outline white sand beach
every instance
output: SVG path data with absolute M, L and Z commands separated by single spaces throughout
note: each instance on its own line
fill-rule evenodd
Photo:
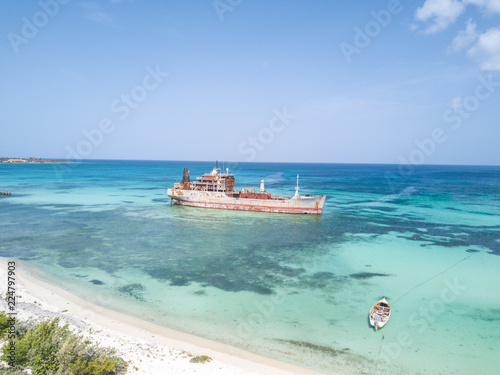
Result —
M 145 375 L 176 374 L 205 374 L 238 375 L 260 374 L 265 375 L 292 375 L 296 374 L 313 375 L 319 373 L 256 355 L 231 346 L 170 329 L 92 304 L 59 287 L 47 283 L 36 278 L 24 267 L 22 262 L 16 261 L 16 303 L 18 320 L 60 318 L 62 323 L 67 323 L 72 330 L 90 338 L 101 346 L 114 348 L 118 356 L 122 357 L 128 364 L 127 374 Z M 5 296 L 7 289 L 7 259 L 0 257 L 0 295 Z M 204 363 L 190 363 L 191 357 L 205 354 L 214 360 Z M 0 302 L 0 311 L 8 309 L 6 301 L 2 298 Z

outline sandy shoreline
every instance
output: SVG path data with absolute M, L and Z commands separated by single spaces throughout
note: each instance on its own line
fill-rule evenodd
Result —
M 316 375 L 320 373 L 256 355 L 234 347 L 171 329 L 95 305 L 59 287 L 47 283 L 34 277 L 20 261 L 16 261 L 16 294 L 21 297 L 16 300 L 18 319 L 25 320 L 32 318 L 53 318 L 58 317 L 76 331 L 80 331 L 104 347 L 113 347 L 122 358 L 129 364 L 127 374 L 147 375 L 199 373 L 206 374 L 239 375 L 257 374 L 268 375 Z M 7 262 L 13 259 L 0 258 L 0 294 L 4 296 L 7 289 Z M 214 359 L 210 362 L 202 364 L 189 363 L 190 355 L 207 355 Z M 6 302 L 1 298 L 0 310 L 6 310 Z

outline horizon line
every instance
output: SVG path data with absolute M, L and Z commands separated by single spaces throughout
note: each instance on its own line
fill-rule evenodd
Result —
M 441 164 L 437 163 L 431 164 L 394 163 L 377 162 L 373 163 L 365 162 L 324 162 L 311 161 L 307 162 L 289 161 L 230 161 L 222 160 L 219 162 L 237 164 L 326 164 L 349 165 L 376 165 L 399 166 L 411 166 L 415 167 L 424 166 L 464 166 L 474 167 L 472 166 L 481 167 L 500 167 L 500 164 Z M 119 159 L 115 158 L 95 159 L 77 159 L 34 157 L 33 156 L 27 157 L 8 157 L 0 156 L 0 159 L 26 159 L 57 160 L 77 162 L 98 161 L 114 161 L 157 162 L 184 162 L 207 163 L 219 161 L 220 160 L 193 160 L 171 159 Z

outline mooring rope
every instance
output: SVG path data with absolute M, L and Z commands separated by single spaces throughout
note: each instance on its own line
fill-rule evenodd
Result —
M 379 360 L 382 348 L 383 342 L 385 337 L 383 334 L 381 341 L 379 349 L 376 363 L 375 374 L 379 373 L 378 372 L 379 366 Z
M 398 298 L 393 302 L 391 302 L 392 305 L 400 300 L 414 290 L 424 284 L 439 276 L 453 268 L 459 264 L 463 262 L 474 255 L 476 254 L 474 253 L 469 255 L 442 271 L 431 277 L 427 279 L 410 289 Z M 383 334 L 381 341 L 377 357 L 375 373 L 378 373 L 379 365 L 379 361 L 383 344 L 385 336 Z
M 379 349 L 377 358 L 377 362 L 378 362 L 381 352 L 382 346 L 385 336 L 383 335 Z
M 467 256 L 461 260 L 449 267 L 435 275 L 429 278 L 415 286 L 406 292 L 393 302 L 390 303 L 393 304 L 397 302 L 414 290 L 422 285 L 439 276 L 453 268 L 459 264 L 463 262 L 472 256 L 476 254 L 477 253 L 474 253 Z

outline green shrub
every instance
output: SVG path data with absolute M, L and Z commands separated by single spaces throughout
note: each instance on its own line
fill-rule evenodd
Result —
M 209 362 L 213 359 L 211 357 L 204 355 L 200 356 L 196 356 L 190 359 L 190 362 L 193 363 L 202 363 Z
M 7 315 L 6 315 L 5 311 L 1 311 L 3 312 L 0 312 L 0 339 L 2 339 L 10 327 L 10 326 Z
M 16 337 L 21 337 L 25 335 L 28 331 L 34 328 L 37 324 L 37 323 L 31 320 L 25 321 L 16 320 L 15 326 L 16 332 Z
M 71 370 L 70 365 L 74 363 L 81 357 L 87 355 L 87 351 L 88 341 L 83 341 L 81 337 L 74 335 L 72 335 L 65 340 L 62 344 L 57 354 L 57 358 L 59 363 L 59 367 L 58 371 L 56 375 L 70 375 L 74 373 Z
M 120 358 L 114 357 L 114 351 L 101 348 L 96 345 L 93 345 L 88 341 L 79 336 L 72 336 L 65 342 L 58 353 L 58 357 L 60 364 L 59 370 L 56 375 L 69 375 L 73 374 L 92 375 L 103 375 L 120 374 L 126 370 L 126 363 Z
M 96 375 L 105 374 L 111 374 L 115 373 L 114 371 L 117 366 L 117 358 L 111 358 L 105 355 L 95 358 L 85 358 L 81 357 L 77 359 L 76 363 L 70 364 L 70 367 L 74 374 Z
M 58 318 L 33 325 L 16 322 L 16 330 L 18 324 L 22 329 L 23 333 L 18 335 L 15 341 L 15 348 L 16 356 L 15 361 L 16 367 L 31 367 L 32 375 L 109 375 L 120 374 L 126 370 L 126 363 L 121 359 L 113 356 L 114 352 L 110 350 L 101 348 L 74 334 L 68 329 L 68 325 L 60 327 Z M 0 359 L 8 362 L 8 345 L 4 345 Z
M 40 323 L 16 340 L 15 344 L 16 354 L 16 364 L 23 366 L 29 365 L 32 369 L 32 373 L 35 375 L 51 374 L 56 372 L 59 366 L 59 362 L 57 356 L 61 343 L 71 334 L 66 324 L 63 328 L 58 326 L 59 320 L 57 318 L 51 321 L 45 321 Z
M 0 368 L 0 374 L 5 375 L 26 375 L 22 368 Z

